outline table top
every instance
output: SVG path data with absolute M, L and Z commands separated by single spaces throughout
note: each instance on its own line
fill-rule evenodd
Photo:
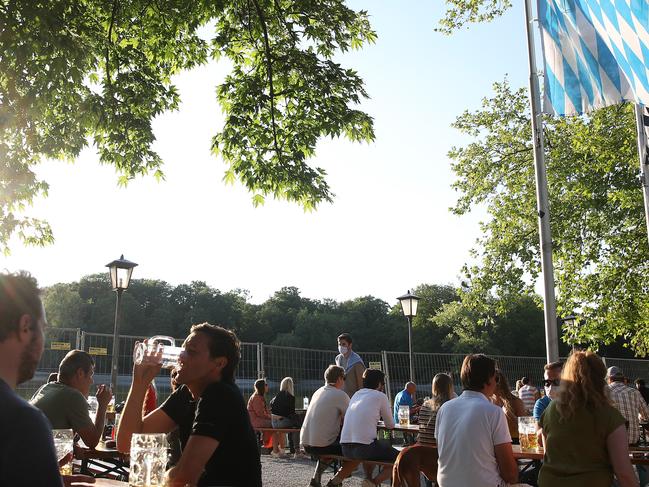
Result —
M 76 482 L 70 484 L 74 487 L 128 487 L 128 482 L 124 482 L 111 479 L 107 479 L 97 478 L 94 483 Z
M 113 459 L 118 458 L 123 459 L 129 456 L 120 452 L 116 449 L 106 447 L 104 442 L 100 442 L 93 450 L 87 447 L 77 445 L 75 448 L 75 458 L 82 459 Z
M 413 424 L 403 425 L 395 424 L 394 428 L 387 428 L 383 421 L 379 421 L 378 426 L 377 424 L 378 429 L 386 429 L 395 431 L 414 432 L 419 432 L 419 424 Z

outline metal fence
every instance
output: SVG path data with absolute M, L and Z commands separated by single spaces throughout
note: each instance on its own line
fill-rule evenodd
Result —
M 310 397 L 324 382 L 323 375 L 326 368 L 333 363 L 337 352 L 333 350 L 319 350 L 265 345 L 260 343 L 241 343 L 241 360 L 237 373 L 237 383 L 246 398 L 252 393 L 254 381 L 265 376 L 270 386 L 270 393 L 274 395 L 279 389 L 279 383 L 285 377 L 292 377 L 294 381 L 296 401 L 301 408 L 303 397 Z M 72 349 L 81 349 L 90 353 L 95 361 L 95 383 L 110 383 L 110 377 L 113 336 L 106 334 L 84 332 L 79 329 L 49 328 L 46 332 L 45 350 L 34 378 L 18 387 L 18 392 L 27 399 L 47 380 L 49 373 L 57 371 L 59 362 Z M 460 392 L 460 370 L 464 354 L 414 353 L 415 380 L 420 397 L 430 395 L 432 379 L 436 373 L 443 372 L 451 375 L 458 393 Z M 406 352 L 359 352 L 366 366 L 382 369 L 386 374 L 386 392 L 391 400 L 409 379 L 409 358 Z M 537 385 L 541 383 L 545 357 L 492 356 L 510 382 L 512 390 L 516 380 L 524 376 L 530 377 Z M 118 384 L 116 394 L 117 403 L 125 399 L 131 382 L 132 366 L 132 352 L 136 341 L 140 341 L 147 337 L 121 335 L 120 339 Z M 632 379 L 638 377 L 649 379 L 649 360 L 610 358 L 605 359 L 607 366 L 615 365 L 621 367 L 625 374 Z M 159 400 L 164 400 L 170 392 L 169 372 L 164 369 L 156 379 Z M 184 339 L 176 339 L 176 343 L 179 347 Z

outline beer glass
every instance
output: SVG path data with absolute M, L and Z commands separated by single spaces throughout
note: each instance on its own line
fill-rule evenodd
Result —
M 400 405 L 398 411 L 398 415 L 399 425 L 402 426 L 408 426 L 409 424 L 409 413 L 410 409 L 409 406 L 405 405 Z
M 73 445 L 74 435 L 72 429 L 53 429 L 52 431 L 57 458 L 59 462 L 68 455 L 73 452 Z M 72 475 L 72 459 L 59 466 L 60 474 L 63 475 Z
M 150 355 L 160 353 L 161 355 L 161 364 L 163 368 L 172 369 L 177 367 L 180 354 L 183 349 L 180 347 L 176 347 L 174 338 L 166 336 L 155 336 L 145 341 L 147 343 L 141 342 L 136 345 L 133 356 L 135 364 L 141 364 L 144 359 L 145 355 Z
M 129 487 L 163 487 L 165 484 L 165 472 L 168 458 L 167 451 L 167 442 L 165 433 L 156 433 L 152 434 L 133 434 L 131 439 L 130 460 Z
M 96 416 L 98 409 L 98 401 L 96 397 L 97 396 L 89 396 L 87 399 L 89 410 L 89 415 L 94 425 L 96 417 Z
M 527 416 L 523 417 L 519 417 L 518 419 L 519 441 L 520 445 L 523 450 L 534 450 L 538 449 L 538 441 L 536 431 L 536 420 L 531 416 Z

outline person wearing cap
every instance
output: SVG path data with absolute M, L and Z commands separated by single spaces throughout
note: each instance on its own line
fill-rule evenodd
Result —
M 649 420 L 649 410 L 640 392 L 636 389 L 628 386 L 624 384 L 624 375 L 622 369 L 616 366 L 608 367 L 607 376 L 609 387 L 610 397 L 614 405 L 620 412 L 627 422 L 627 427 L 628 441 L 629 445 L 636 445 L 640 437 L 640 430 L 639 417 L 644 421 Z

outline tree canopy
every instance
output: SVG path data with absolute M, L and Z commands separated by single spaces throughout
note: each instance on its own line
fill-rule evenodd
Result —
M 545 118 L 546 156 L 558 310 L 560 317 L 575 313 L 579 316 L 575 328 L 565 331 L 564 340 L 590 344 L 611 343 L 619 337 L 623 337 L 638 354 L 645 355 L 649 350 L 649 248 L 644 220 L 642 194 L 637 178 L 637 151 L 634 113 L 632 105 L 617 105 L 595 111 L 587 117 Z M 461 194 L 453 211 L 461 216 L 480 204 L 486 208 L 490 218 L 481 224 L 483 236 L 479 238 L 473 256 L 477 264 L 466 266 L 468 292 L 465 297 L 475 310 L 490 306 L 490 296 L 498 296 L 496 303 L 502 313 L 508 304 L 525 295 L 533 296 L 534 283 L 540 272 L 540 257 L 535 198 L 535 184 L 529 110 L 526 91 L 512 89 L 507 81 L 494 84 L 494 96 L 484 99 L 481 109 L 463 112 L 453 126 L 474 140 L 463 147 L 455 147 L 449 153 L 457 179 L 453 186 Z
M 101 163 L 115 166 L 122 186 L 136 176 L 148 174 L 164 179 L 161 157 L 151 148 L 155 138 L 152 128 L 152 118 L 178 107 L 180 98 L 171 78 L 180 72 L 225 56 L 232 65 L 232 71 L 217 89 L 217 98 L 226 116 L 224 126 L 213 136 L 213 153 L 220 154 L 227 165 L 224 180 L 230 183 L 238 180 L 253 193 L 253 204 L 261 204 L 267 196 L 286 199 L 310 209 L 333 198 L 324 169 L 308 164 L 320 136 L 344 136 L 355 141 L 371 141 L 374 137 L 372 118 L 356 106 L 367 94 L 358 73 L 335 62 L 334 55 L 376 40 L 365 11 L 353 11 L 341 0 L 156 0 L 102 1 L 80 0 L 0 0 L 0 173 L 0 248 L 6 252 L 8 239 L 15 233 L 28 243 L 45 244 L 54 240 L 49 223 L 29 217 L 24 211 L 36 197 L 47 195 L 48 183 L 37 178 L 33 168 L 44 158 L 73 160 L 87 145 L 95 145 Z
M 334 349 L 337 335 L 343 332 L 352 333 L 355 347 L 360 351 L 377 351 L 384 350 L 407 351 L 408 342 L 407 323 L 397 302 L 391 305 L 373 296 L 364 296 L 340 302 L 332 300 L 316 300 L 301 296 L 299 289 L 290 286 L 282 288 L 261 304 L 250 303 L 248 294 L 241 290 L 223 292 L 199 281 L 173 286 L 161 280 L 135 279 L 123 295 L 122 334 L 145 336 L 165 334 L 180 338 L 186 336 L 192 324 L 208 321 L 234 330 L 242 341 L 318 349 Z M 423 284 L 412 289 L 421 298 L 417 315 L 413 320 L 413 344 L 415 352 L 464 352 L 477 343 L 474 338 L 481 334 L 489 335 L 479 350 L 494 353 L 543 355 L 544 342 L 533 338 L 543 333 L 541 310 L 533 299 L 521 300 L 513 310 L 501 315 L 493 314 L 486 323 L 479 314 L 474 313 L 474 325 L 449 310 L 462 305 L 458 300 L 460 291 L 448 285 Z M 106 274 L 85 276 L 79 282 L 55 284 L 44 289 L 43 300 L 51 327 L 80 328 L 88 332 L 113 333 L 115 297 Z M 521 347 L 522 337 L 529 338 L 528 343 Z M 465 332 L 459 332 L 460 326 L 466 326 Z

